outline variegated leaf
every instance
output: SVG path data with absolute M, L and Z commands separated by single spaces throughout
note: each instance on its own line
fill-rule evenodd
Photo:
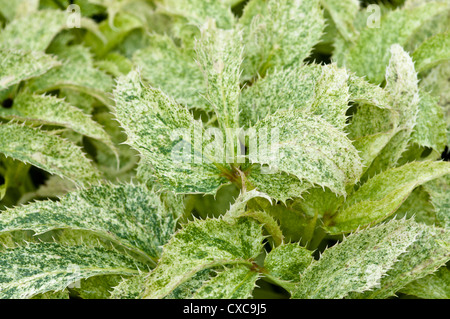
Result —
M 71 26 L 68 12 L 59 10 L 40 10 L 14 20 L 5 27 L 0 34 L 0 48 L 7 49 L 15 49 L 27 51 L 44 51 L 56 35 L 65 28 L 70 28 Z M 88 28 L 98 35 L 97 25 L 89 19 L 80 18 L 80 26 Z
M 143 272 L 142 273 L 123 279 L 118 285 L 113 288 L 111 292 L 110 299 L 141 299 L 142 295 L 145 290 L 145 280 L 149 273 Z
M 436 217 L 440 225 L 448 230 L 450 227 L 450 175 L 447 175 L 429 182 L 423 185 L 425 189 L 430 195 L 431 202 L 434 207 L 436 211 Z
M 257 123 L 254 128 L 259 139 L 259 151 L 248 154 L 250 161 L 255 163 L 266 164 L 275 170 L 274 172 L 281 171 L 291 174 L 302 180 L 331 189 L 335 193 L 344 195 L 346 185 L 356 183 L 362 168 L 359 156 L 350 141 L 345 135 L 318 116 L 304 116 L 301 112 L 293 111 L 280 111 Z
M 0 0 L 0 12 L 6 20 L 11 20 L 17 17 L 25 16 L 29 14 L 38 10 L 39 4 L 39 0 L 18 0 L 14 1 L 6 0 Z
M 292 298 L 321 299 L 342 299 L 352 292 L 363 292 L 375 288 L 381 279 L 395 263 L 400 256 L 413 244 L 422 231 L 423 227 L 411 220 L 396 220 L 385 224 L 361 231 L 351 235 L 342 242 L 324 251 L 319 260 L 312 263 L 303 273 L 297 288 L 292 294 Z
M 61 64 L 53 57 L 39 52 L 27 52 L 18 50 L 0 49 L 0 63 L 1 67 L 0 72 L 0 91 L 20 82 L 43 74 L 53 68 Z
M 190 222 L 177 232 L 163 249 L 163 253 L 158 265 L 150 274 L 146 283 L 145 298 L 163 298 L 179 286 L 191 278 L 199 271 L 221 265 L 243 265 L 250 269 L 254 266 L 252 261 L 261 253 L 263 239 L 261 226 L 250 219 L 241 218 L 233 226 L 220 220 L 207 220 Z
M 241 23 L 245 23 L 242 27 L 244 30 L 244 40 L 246 41 L 245 52 L 245 58 L 243 64 L 243 79 L 247 80 L 259 75 L 264 76 L 268 70 L 293 65 L 300 65 L 305 58 L 308 57 L 312 48 L 320 39 L 325 23 L 319 3 L 319 0 L 271 0 L 263 4 L 256 6 L 263 12 L 246 21 L 241 19 Z
M 240 78 L 243 46 L 242 45 L 241 34 L 233 30 L 221 30 L 216 27 L 213 21 L 209 20 L 202 29 L 202 34 L 199 40 L 196 41 L 195 47 L 197 55 L 197 59 L 205 79 L 206 87 L 206 92 L 205 97 L 214 110 L 218 119 L 220 126 L 224 132 L 228 129 L 234 129 L 239 127 L 238 120 L 239 112 Z
M 425 161 L 423 162 L 414 162 L 400 167 L 387 170 L 377 175 L 368 181 L 349 197 L 342 207 L 326 224 L 326 228 L 329 232 L 334 234 L 351 232 L 360 227 L 379 222 L 396 212 L 396 210 L 416 187 L 432 180 L 450 173 L 450 163 L 444 162 L 437 162 Z
M 263 79 L 258 80 L 255 84 L 243 91 L 240 103 L 241 113 L 241 124 L 245 126 L 249 126 L 268 115 L 273 113 L 278 110 L 291 109 L 299 110 L 306 114 L 320 115 L 331 124 L 338 128 L 344 128 L 346 121 L 346 111 L 348 107 L 349 89 L 347 85 L 348 75 L 345 69 L 340 69 L 334 64 L 322 66 L 314 64 L 298 67 L 278 70 L 269 74 Z
M 444 150 L 447 143 L 446 128 L 446 124 L 442 108 L 438 103 L 438 98 L 435 97 L 425 92 L 420 91 L 420 100 L 416 123 L 411 136 L 411 142 L 413 142 L 420 146 L 431 148 L 441 154 Z
M 70 193 L 57 202 L 49 201 L 40 201 L 5 211 L 0 216 L 0 233 L 27 230 L 33 230 L 37 235 L 56 229 L 66 229 L 81 230 L 93 233 L 101 238 L 109 240 L 133 252 L 151 264 L 158 258 L 161 252 L 161 246 L 167 242 L 175 230 L 176 216 L 181 212 L 174 212 L 164 204 L 159 197 L 142 186 L 124 185 L 117 186 L 105 185 Z
M 119 78 L 114 94 L 116 102 L 116 116 L 129 137 L 127 143 L 140 152 L 141 156 L 140 166 L 147 171 L 151 171 L 163 187 L 178 193 L 207 193 L 214 194 L 225 179 L 219 175 L 220 171 L 214 164 L 202 158 L 203 147 L 201 137 L 204 132 L 200 122 L 195 121 L 189 112 L 159 90 L 146 87 L 141 83 L 139 73 L 131 72 L 128 76 Z M 190 139 L 193 133 L 194 138 Z
M 366 172 L 366 176 L 372 176 L 397 164 L 404 151 L 406 151 L 412 132 L 417 120 L 417 115 L 419 111 L 419 103 L 420 99 L 417 81 L 417 76 L 411 57 L 398 45 L 396 44 L 391 47 L 391 58 L 386 73 L 386 84 L 385 89 L 390 93 L 392 106 L 394 110 L 398 112 L 399 116 L 398 121 L 398 127 L 394 130 L 393 135 L 390 140 L 381 152 L 374 160 Z
M 416 296 L 423 299 L 450 299 L 450 271 L 447 267 L 443 266 L 438 271 L 434 273 L 412 282 L 399 291 L 409 295 Z
M 255 288 L 255 284 L 260 275 L 258 272 L 252 270 L 247 266 L 238 264 L 227 268 L 217 273 L 214 277 L 203 283 L 201 287 L 193 294 L 192 299 L 246 299 L 251 297 L 253 289 Z
M 293 175 L 288 174 L 284 172 L 277 172 L 272 170 L 268 170 L 267 167 L 253 167 L 250 174 L 247 176 L 247 180 L 253 187 L 275 199 L 284 203 L 289 199 L 300 197 L 305 191 L 313 186 L 310 182 L 302 180 Z
M 432 226 L 420 225 L 420 232 L 414 242 L 392 267 L 385 276 L 380 279 L 376 287 L 371 291 L 367 291 L 361 294 L 351 294 L 350 298 L 379 299 L 383 299 L 394 296 L 396 292 L 411 282 L 434 272 L 440 267 L 446 264 L 450 259 L 450 232 L 441 228 L 437 228 Z
M 110 105 L 110 98 L 106 92 L 110 92 L 113 86 L 113 81 L 111 77 L 94 67 L 92 56 L 88 49 L 80 45 L 65 47 L 57 52 L 60 59 L 64 61 L 61 66 L 53 69 L 42 76 L 31 81 L 29 85 L 29 89 L 37 93 L 41 93 L 63 88 L 67 88 L 73 90 L 91 95 L 106 105 Z
M 391 55 L 389 49 L 394 44 L 404 45 L 409 38 L 413 36 L 423 23 L 432 18 L 447 8 L 447 4 L 432 2 L 416 8 L 390 11 L 381 17 L 378 28 L 368 25 L 360 31 L 360 35 L 354 44 L 347 51 L 343 59 L 338 59 L 340 63 L 356 73 L 359 76 L 364 76 L 371 82 L 377 84 L 381 83 L 384 78 L 385 70 L 388 64 Z
M 196 108 L 208 110 L 212 110 L 204 97 L 206 90 L 202 73 L 193 56 L 189 52 L 185 52 L 182 48 L 177 47 L 170 37 L 156 34 L 150 35 L 151 43 L 149 47 L 136 52 L 133 57 L 133 61 L 141 70 L 142 77 L 148 81 L 153 86 L 159 88 L 167 94 L 175 99 L 180 105 L 185 105 L 189 108 Z
M 305 270 L 313 261 L 312 252 L 303 247 L 300 246 L 296 243 L 290 243 L 281 245 L 271 250 L 264 260 L 264 267 L 268 272 L 269 278 L 275 278 L 275 280 L 280 280 L 280 282 L 286 289 L 291 290 L 295 289 L 295 285 L 299 282 L 302 274 Z
M 225 29 L 231 28 L 234 22 L 234 17 L 231 11 L 230 5 L 224 0 L 159 0 L 160 10 L 171 15 L 185 17 L 189 23 L 199 26 L 204 24 L 208 18 L 213 18 L 216 20 L 219 27 Z
M 23 93 L 15 96 L 13 107 L 8 109 L 4 108 L 0 108 L 0 117 L 8 119 L 15 119 L 32 123 L 53 125 L 62 126 L 72 129 L 76 132 L 103 142 L 114 151 L 116 151 L 110 137 L 99 124 L 92 120 L 92 118 L 79 109 L 69 104 L 63 100 L 50 96 L 41 96 L 27 93 Z
M 356 36 L 356 31 L 354 27 L 353 22 L 359 9 L 359 0 L 346 0 L 342 1 L 328 0 L 320 0 L 323 7 L 328 11 L 341 35 L 347 40 L 350 40 Z
M 80 148 L 74 144 L 55 135 L 41 130 L 13 123 L 0 125 L 0 136 L 3 136 L 0 140 L 0 152 L 7 156 L 33 165 L 51 173 L 68 179 L 80 185 L 91 183 L 99 180 L 100 176 L 99 172 L 86 157 Z
M 30 243 L 29 245 L 12 248 L 0 248 L 0 299 L 20 299 L 32 297 L 37 294 L 62 290 L 78 280 L 100 275 L 133 275 L 139 273 L 139 268 L 145 269 L 144 265 L 129 257 L 112 250 L 99 247 L 79 246 L 66 246 L 56 243 Z
M 412 57 L 415 62 L 415 67 L 418 72 L 422 72 L 435 66 L 442 62 L 450 59 L 450 32 L 438 34 L 426 40 L 420 47 L 416 49 L 412 55 Z

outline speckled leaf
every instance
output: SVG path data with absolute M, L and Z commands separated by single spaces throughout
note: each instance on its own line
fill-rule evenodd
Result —
M 39 0 L 17 0 L 13 1 L 7 0 L 0 0 L 0 12 L 3 16 L 3 17 L 9 21 L 17 17 L 24 16 L 29 14 L 38 10 L 39 4 Z
M 293 298 L 319 299 L 340 299 L 345 297 L 351 292 L 363 292 L 376 287 L 380 280 L 395 263 L 398 258 L 413 244 L 423 227 L 411 220 L 396 220 L 388 223 L 358 232 L 348 237 L 342 242 L 324 251 L 319 260 L 314 262 L 303 272 L 299 285 L 292 295 Z
M 420 99 L 418 112 L 415 126 L 411 136 L 411 141 L 420 146 L 432 148 L 440 154 L 443 152 L 447 143 L 446 128 L 446 124 L 442 108 L 438 103 L 439 99 L 425 92 L 421 91 L 420 94 Z
M 29 245 L 12 248 L 0 248 L 0 299 L 25 299 L 44 292 L 62 290 L 76 281 L 98 275 L 131 275 L 139 273 L 139 267 L 145 267 L 131 258 L 114 251 L 98 247 L 76 246 L 65 246 L 55 243 L 30 243 Z
M 429 181 L 450 173 L 450 163 L 446 162 L 437 162 L 425 161 L 423 162 L 414 162 L 400 167 L 387 170 L 370 179 L 360 188 L 348 198 L 338 213 L 334 215 L 326 228 L 330 232 L 334 234 L 340 233 L 351 232 L 360 227 L 379 222 L 394 213 L 397 209 L 406 199 L 413 189 Z
M 245 126 L 256 123 L 260 119 L 280 109 L 293 109 L 300 110 L 306 114 L 320 115 L 331 124 L 339 128 L 344 128 L 346 120 L 346 111 L 348 107 L 348 103 L 349 95 L 347 83 L 348 75 L 344 69 L 340 69 L 334 64 L 322 66 L 313 64 L 299 67 L 278 70 L 269 74 L 263 79 L 258 80 L 255 84 L 243 91 L 240 102 L 241 114 L 241 124 Z
M 373 162 L 366 172 L 366 176 L 373 176 L 380 172 L 396 165 L 404 151 L 406 151 L 409 143 L 412 132 L 417 120 L 417 115 L 419 111 L 419 105 L 420 97 L 417 82 L 417 76 L 411 57 L 398 45 L 396 44 L 391 47 L 391 58 L 386 71 L 386 84 L 385 88 L 389 93 L 391 97 L 392 108 L 399 114 L 398 120 L 398 124 L 391 139 Z
M 0 72 L 0 91 L 5 89 L 12 85 L 17 84 L 21 81 L 29 79 L 43 74 L 52 68 L 61 65 L 54 57 L 38 52 L 29 52 L 5 49 L 0 49 L 0 63 L 1 67 Z
M 433 67 L 446 60 L 450 60 L 450 32 L 438 34 L 426 40 L 420 47 L 416 49 L 412 55 L 412 57 L 415 62 L 415 67 L 418 72 L 422 72 Z
M 300 65 L 305 58 L 308 57 L 312 48 L 320 40 L 325 23 L 319 3 L 319 0 L 269 0 L 267 6 L 259 15 L 254 16 L 249 25 L 243 25 L 245 41 L 246 39 L 245 54 L 245 58 L 243 64 L 243 79 L 250 79 L 259 74 L 263 77 L 269 69 L 293 65 Z
M 145 298 L 162 298 L 171 292 L 178 286 L 185 282 L 201 270 L 222 265 L 244 265 L 251 268 L 253 259 L 257 257 L 261 251 L 263 237 L 260 225 L 249 219 L 242 218 L 238 220 L 235 224 L 231 225 L 220 220 L 207 220 L 190 222 L 177 232 L 163 249 L 163 253 L 158 265 L 150 274 L 146 284 Z
M 236 265 L 218 272 L 218 274 L 203 284 L 192 296 L 193 299 L 246 299 L 251 297 L 256 281 L 259 277 L 259 273 L 251 270 L 248 266 L 242 265 Z
M 144 272 L 142 273 L 122 280 L 118 285 L 113 288 L 111 292 L 110 299 L 141 299 L 142 295 L 145 290 L 145 281 L 148 274 Z
M 372 83 L 378 84 L 383 81 L 386 68 L 389 62 L 390 56 L 389 48 L 394 44 L 404 45 L 414 33 L 425 22 L 431 19 L 445 9 L 446 4 L 440 3 L 428 3 L 419 7 L 407 10 L 393 10 L 382 16 L 379 22 L 380 28 L 368 26 L 361 30 L 360 35 L 353 46 L 352 45 L 341 63 L 359 76 L 364 76 Z
M 170 37 L 156 34 L 150 35 L 151 43 L 150 47 L 137 51 L 133 57 L 133 61 L 141 70 L 142 77 L 148 81 L 153 86 L 160 89 L 173 98 L 181 105 L 185 105 L 189 108 L 196 108 L 210 110 L 210 106 L 203 97 L 206 90 L 202 73 L 194 58 L 189 52 L 185 52 L 182 48 L 177 47 Z
M 150 263 L 157 259 L 161 252 L 161 246 L 167 242 L 175 230 L 175 217 L 180 212 L 174 212 L 170 209 L 160 200 L 159 196 L 147 190 L 143 186 L 123 185 L 117 186 L 105 185 L 70 193 L 57 202 L 49 201 L 40 201 L 5 211 L 0 216 L 0 233 L 24 230 L 32 230 L 38 234 L 57 229 L 71 229 L 88 231 L 100 237 L 111 241 L 132 251 Z
M 372 84 L 364 80 L 364 79 L 353 74 L 349 76 L 348 82 L 350 98 L 352 101 L 364 104 L 368 104 L 382 108 L 391 108 L 391 98 L 388 92 L 377 85 Z
M 340 33 L 345 39 L 350 40 L 356 36 L 356 31 L 354 27 L 353 22 L 359 9 L 359 0 L 346 0 L 342 1 L 328 0 L 320 0 L 322 5 L 329 13 L 332 18 L 335 25 Z
M 205 97 L 212 106 L 215 112 L 222 130 L 238 128 L 239 102 L 240 87 L 239 82 L 241 70 L 242 55 L 243 47 L 242 48 L 241 34 L 233 30 L 220 30 L 215 26 L 213 21 L 208 21 L 202 29 L 202 34 L 199 40 L 196 41 L 195 48 L 197 55 L 197 60 L 200 66 L 204 76 L 206 85 L 206 92 Z
M 383 299 L 394 296 L 396 292 L 411 282 L 434 272 L 440 267 L 446 264 L 450 259 L 450 233 L 444 229 L 418 224 L 420 228 L 420 232 L 415 241 L 399 259 L 379 282 L 377 286 L 371 291 L 367 291 L 362 294 L 352 294 L 350 298 L 379 299 Z
M 350 141 L 345 135 L 318 116 L 308 116 L 304 117 L 302 113 L 291 111 L 279 111 L 254 125 L 260 144 L 259 154 L 249 154 L 249 161 L 268 165 L 276 171 L 283 171 L 293 175 L 300 179 L 323 187 L 327 187 L 337 194 L 345 195 L 345 185 L 354 184 L 362 170 L 360 158 Z M 266 141 L 263 140 L 266 134 Z
M 79 147 L 64 139 L 41 130 L 13 123 L 0 125 L 0 135 L 3 139 L 0 139 L 0 152 L 9 157 L 31 164 L 49 172 L 68 179 L 80 185 L 95 182 L 100 178 L 100 174 L 92 164 L 85 156 Z
M 264 168 L 259 167 L 255 167 L 247 177 L 248 182 L 257 189 L 275 199 L 284 203 L 289 199 L 300 197 L 309 188 L 313 186 L 310 182 L 301 180 L 295 176 L 282 172 L 263 172 Z
M 313 261 L 312 252 L 301 246 L 296 243 L 290 243 L 288 244 L 284 244 L 272 249 L 265 259 L 264 266 L 270 276 L 273 276 L 282 281 L 286 281 L 285 287 L 294 288 L 293 283 L 299 283 L 301 275 L 305 270 Z
M 189 23 L 196 25 L 201 25 L 205 23 L 208 18 L 214 18 L 220 28 L 228 29 L 234 24 L 234 18 L 229 4 L 224 0 L 159 0 L 160 10 L 171 15 L 185 17 Z
M 253 199 L 258 197 L 265 198 L 271 202 L 270 197 L 265 194 L 260 192 L 255 189 L 243 193 L 241 192 L 236 200 L 230 207 L 226 214 L 223 216 L 223 220 L 232 223 L 234 222 L 245 213 L 247 204 L 247 202 Z
M 31 81 L 29 85 L 30 90 L 39 93 L 50 91 L 63 88 L 67 88 L 94 96 L 96 98 L 106 105 L 110 105 L 110 100 L 107 92 L 110 92 L 113 86 L 113 81 L 111 77 L 94 67 L 92 56 L 88 49 L 80 45 L 76 45 L 63 48 L 58 54 L 59 58 L 64 61 L 61 66 L 51 70 L 42 76 Z
M 436 210 L 436 217 L 440 225 L 448 230 L 450 227 L 450 175 L 447 175 L 429 182 L 423 185 L 425 189 L 430 195 L 431 202 Z
M 450 270 L 446 267 L 441 267 L 438 271 L 434 273 L 412 282 L 399 291 L 409 295 L 416 296 L 423 299 L 450 299 Z
M 175 136 L 171 140 L 171 134 L 183 130 L 191 134 L 202 134 L 202 128 L 201 123 L 195 121 L 187 109 L 180 106 L 172 99 L 157 89 L 145 87 L 141 82 L 138 72 L 131 72 L 128 76 L 119 78 L 114 94 L 116 102 L 116 116 L 128 135 L 127 143 L 141 153 L 141 161 L 140 166 L 146 168 L 146 171 L 151 170 L 163 187 L 178 193 L 215 193 L 217 189 L 226 179 L 219 176 L 220 172 L 216 166 L 209 162 L 201 161 L 202 141 L 181 136 Z M 174 153 L 180 145 L 184 148 L 183 158 L 178 159 Z M 144 176 L 145 180 L 151 176 Z
M 14 20 L 5 27 L 0 34 L 0 48 L 17 49 L 28 51 L 43 51 L 48 47 L 50 43 L 57 34 L 64 29 L 70 27 L 70 18 L 68 12 L 59 10 L 39 10 L 23 17 Z M 86 27 L 93 30 L 98 35 L 97 25 L 89 19 L 81 18 L 80 21 L 80 26 Z
M 53 96 L 40 96 L 27 93 L 17 95 L 14 99 L 13 107 L 9 109 L 3 108 L 0 109 L 0 117 L 8 119 L 15 119 L 32 123 L 54 125 L 67 127 L 81 134 L 102 141 L 114 151 L 115 149 L 110 137 L 99 124 L 92 120 L 92 118 L 79 109 L 71 105 L 64 101 Z

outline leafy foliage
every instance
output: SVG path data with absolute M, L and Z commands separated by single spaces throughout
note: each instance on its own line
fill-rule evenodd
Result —
M 397 297 L 449 298 L 450 206 L 448 149 L 450 140 L 449 51 L 449 6 L 446 1 L 420 0 L 395 1 L 395 6 L 376 4 L 366 8 L 373 1 L 289 0 L 93 0 L 75 1 L 80 13 L 72 12 L 67 1 L 0 1 L 0 298 L 65 299 L 69 298 L 136 299 L 146 298 L 185 299 L 274 297 L 281 286 L 289 298 L 380 299 Z

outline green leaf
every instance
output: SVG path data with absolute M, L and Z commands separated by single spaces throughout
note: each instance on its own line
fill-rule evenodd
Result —
M 206 91 L 204 83 L 203 75 L 193 56 L 181 48 L 177 47 L 171 38 L 164 35 L 152 34 L 150 37 L 151 43 L 149 47 L 137 51 L 133 56 L 133 61 L 141 70 L 142 76 L 153 86 L 159 88 L 167 94 L 175 99 L 180 105 L 185 105 L 189 108 L 196 108 L 210 110 L 210 106 L 203 96 Z
M 66 47 L 57 52 L 58 56 L 64 61 L 61 66 L 53 69 L 42 76 L 31 81 L 29 85 L 29 89 L 37 93 L 41 93 L 63 88 L 66 88 L 91 95 L 106 105 L 111 104 L 110 99 L 107 92 L 110 92 L 113 86 L 113 81 L 111 77 L 94 67 L 92 56 L 88 49 L 80 45 L 73 45 L 75 46 Z
M 116 117 L 121 124 L 128 136 L 128 144 L 141 153 L 140 166 L 151 171 L 163 187 L 178 193 L 205 193 L 214 194 L 225 179 L 219 175 L 220 171 L 215 165 L 202 159 L 202 141 L 197 139 L 198 135 L 194 136 L 193 142 L 190 138 L 191 134 L 202 134 L 202 128 L 201 123 L 195 121 L 187 109 L 180 106 L 173 100 L 157 89 L 145 87 L 141 82 L 138 72 L 131 72 L 128 76 L 119 78 L 114 94 L 116 102 Z M 177 146 L 184 150 L 183 158 L 177 158 Z M 176 134 L 181 132 L 189 135 L 182 137 Z M 143 176 L 143 179 L 151 179 L 151 176 Z M 176 136 L 171 136 L 174 132 Z
M 289 199 L 299 197 L 308 189 L 313 185 L 306 181 L 301 180 L 294 175 L 290 175 L 284 172 L 267 172 L 267 167 L 253 167 L 251 172 L 247 177 L 248 182 L 254 187 L 273 198 L 284 203 Z
M 354 298 L 375 299 L 383 299 L 393 296 L 399 290 L 411 282 L 434 272 L 440 267 L 446 264 L 450 259 L 450 249 L 448 245 L 450 242 L 450 233 L 443 229 L 430 226 L 420 225 L 421 231 L 418 235 L 415 241 L 399 259 L 387 273 L 379 282 L 376 288 L 371 291 L 367 291 L 360 295 L 355 294 L 350 297 Z
M 123 12 L 114 16 L 113 25 L 107 20 L 102 21 L 97 27 L 105 39 L 105 43 L 98 41 L 98 35 L 91 32 L 87 34 L 84 40 L 86 45 L 92 48 L 92 52 L 98 57 L 103 57 L 116 46 L 123 41 L 124 38 L 133 30 L 143 26 L 143 22 L 134 15 Z
M 417 120 L 417 115 L 419 111 L 419 104 L 420 100 L 419 91 L 417 84 L 417 75 L 415 71 L 413 62 L 409 56 L 399 45 L 396 44 L 391 47 L 391 58 L 386 73 L 386 84 L 385 88 L 389 93 L 391 97 L 391 103 L 393 110 L 397 111 L 399 115 L 398 120 L 398 125 L 394 131 L 390 140 L 378 156 L 374 160 L 371 165 L 367 170 L 365 174 L 370 177 L 380 172 L 396 165 L 403 153 L 407 150 L 412 132 Z
M 185 17 L 188 21 L 188 22 L 198 26 L 204 24 L 208 18 L 213 18 L 217 21 L 217 25 L 221 28 L 226 29 L 230 28 L 234 23 L 234 18 L 229 3 L 224 0 L 160 0 L 160 9 L 164 12 L 171 15 Z
M 447 143 L 446 128 L 445 120 L 442 108 L 438 103 L 438 99 L 428 93 L 420 91 L 420 100 L 416 123 L 411 136 L 411 142 L 413 142 L 420 146 L 432 148 L 440 154 L 443 152 Z
M 63 126 L 71 129 L 78 133 L 101 141 L 111 148 L 115 152 L 115 147 L 110 137 L 99 124 L 92 120 L 92 118 L 79 109 L 69 104 L 64 101 L 53 96 L 42 96 L 25 93 L 21 93 L 14 98 L 14 103 L 13 107 L 9 109 L 3 108 L 0 109 L 0 117 L 8 119 L 16 119 L 21 121 L 25 121 L 33 123 Z
M 242 60 L 242 45 L 241 34 L 233 30 L 221 30 L 216 28 L 213 21 L 208 21 L 206 25 L 202 28 L 202 34 L 199 40 L 196 41 L 195 47 L 197 55 L 197 60 L 200 66 L 205 79 L 206 87 L 206 92 L 205 97 L 215 111 L 217 117 L 221 128 L 224 132 L 228 129 L 238 128 L 239 104 L 240 87 L 239 82 L 241 70 L 240 68 Z
M 17 49 L 27 51 L 45 51 L 55 36 L 61 31 L 66 28 L 70 28 L 70 17 L 68 12 L 59 10 L 40 10 L 14 20 L 5 27 L 0 34 L 0 48 L 13 49 Z M 97 25 L 87 18 L 80 18 L 80 26 L 90 29 L 98 35 Z
M 223 216 L 223 220 L 230 223 L 233 223 L 241 217 L 246 212 L 247 202 L 255 198 L 266 198 L 270 203 L 272 199 L 265 194 L 260 192 L 255 189 L 247 192 L 241 192 L 236 200 L 230 207 L 226 214 Z
M 303 247 L 302 247 L 295 243 L 284 244 L 277 247 L 270 251 L 270 252 L 266 257 L 264 263 L 264 268 L 267 270 L 269 275 L 286 282 L 284 285 L 293 288 L 292 284 L 299 282 L 302 274 L 305 270 L 313 261 L 312 252 Z
M 246 299 L 251 297 L 256 281 L 259 277 L 258 272 L 253 271 L 244 265 L 236 265 L 218 272 L 218 274 L 203 284 L 192 296 L 193 299 Z
M 131 275 L 139 273 L 139 267 L 145 268 L 134 260 L 115 251 L 98 247 L 76 246 L 66 246 L 56 243 L 30 243 L 29 245 L 12 248 L 0 248 L 0 299 L 20 299 L 29 298 L 37 294 L 65 289 L 67 286 L 80 280 L 100 275 Z
M 445 267 L 441 267 L 438 271 L 434 273 L 412 282 L 400 290 L 400 292 L 410 295 L 416 296 L 420 298 L 427 299 L 450 299 L 450 270 Z
M 111 292 L 110 299 L 141 299 L 143 293 L 145 289 L 145 281 L 148 274 L 144 272 L 137 275 L 127 278 L 123 279 L 118 285 L 113 288 Z
M 448 230 L 450 227 L 450 176 L 447 175 L 429 182 L 423 185 L 425 189 L 430 195 L 431 202 L 434 207 L 436 211 L 436 217 L 440 225 Z
M 83 299 L 107 299 L 110 297 L 112 288 L 118 285 L 121 281 L 123 276 L 115 275 L 105 275 L 103 276 L 99 276 L 91 277 L 87 279 L 80 280 L 76 285 L 72 285 L 71 290 L 72 291 L 76 292 L 79 297 Z
M 388 92 L 377 85 L 372 84 L 364 80 L 364 79 L 353 74 L 349 76 L 348 82 L 350 98 L 353 101 L 362 104 L 369 104 L 375 106 L 379 108 L 387 109 L 391 109 L 391 98 Z
M 79 185 L 85 185 L 99 180 L 100 174 L 97 170 L 87 158 L 78 146 L 53 134 L 37 129 L 13 123 L 0 125 L 0 136 L 3 136 L 0 140 L 0 152 L 8 156 L 33 165 L 49 172 L 68 179 Z
M 345 297 L 351 292 L 363 292 L 374 288 L 406 249 L 413 244 L 423 227 L 411 220 L 396 220 L 388 223 L 358 232 L 344 239 L 344 241 L 324 251 L 319 260 L 312 263 L 303 273 L 297 288 L 292 294 L 292 298 L 319 299 L 340 299 Z
M 245 126 L 256 123 L 257 121 L 278 110 L 292 109 L 299 110 L 306 114 L 320 115 L 331 124 L 338 128 L 344 129 L 346 121 L 346 111 L 348 107 L 349 90 L 347 84 L 348 75 L 345 69 L 340 69 L 334 64 L 322 66 L 314 64 L 284 69 L 280 69 L 269 74 L 264 78 L 259 80 L 249 88 L 244 90 L 241 97 L 240 106 L 242 112 L 241 119 L 241 124 Z
M 418 72 L 422 72 L 431 68 L 446 60 L 450 60 L 450 32 L 445 33 L 441 33 L 427 39 L 420 47 L 416 49 L 412 55 L 412 57 L 415 62 L 415 67 Z
M 350 40 L 356 36 L 356 31 L 354 27 L 353 22 L 359 9 L 360 4 L 358 0 L 346 0 L 342 1 L 326 0 L 320 0 L 322 5 L 329 13 L 339 32 L 346 40 Z
M 425 161 L 423 162 L 415 162 L 404 165 L 400 167 L 387 170 L 377 175 L 368 181 L 349 197 L 342 207 L 328 222 L 326 228 L 330 233 L 335 234 L 351 232 L 358 228 L 379 222 L 393 214 L 415 188 L 427 182 L 450 173 L 450 163 L 444 162 L 439 162 Z
M 304 117 L 303 113 L 292 111 L 280 111 L 255 124 L 254 128 L 259 140 L 260 147 L 259 152 L 250 152 L 249 157 L 251 162 L 269 165 L 273 170 L 272 172 L 282 171 L 295 176 L 301 180 L 328 188 L 338 194 L 344 195 L 346 185 L 355 183 L 362 169 L 360 159 L 356 150 L 345 135 L 318 116 L 310 116 Z
M 167 242 L 175 230 L 175 217 L 180 212 L 174 212 L 165 206 L 158 196 L 148 191 L 143 186 L 123 185 L 118 186 L 107 185 L 93 187 L 76 192 L 70 193 L 57 202 L 49 201 L 41 201 L 5 211 L 0 216 L 0 233 L 27 230 L 33 230 L 37 235 L 56 229 L 68 229 L 88 231 L 100 237 L 111 241 L 139 255 L 143 260 L 151 263 L 158 258 L 161 253 L 161 246 Z
M 39 0 L 18 0 L 14 1 L 6 0 L 0 0 L 0 12 L 5 19 L 10 20 L 14 19 L 14 18 L 27 15 L 38 10 L 39 4 Z
M 319 42 L 325 23 L 318 0 L 305 1 L 301 0 L 269 0 L 266 5 L 259 6 L 263 12 L 246 21 L 240 21 L 249 23 L 242 25 L 244 32 L 244 39 L 246 43 L 244 56 L 243 69 L 243 80 L 250 79 L 258 75 L 264 76 L 269 69 L 284 67 L 294 65 L 300 65 L 305 58 L 309 56 L 311 50 L 314 45 Z
M 30 298 L 31 299 L 70 299 L 69 292 L 66 288 L 65 290 L 54 292 L 56 291 L 52 291 L 36 295 Z
M 379 28 L 368 26 L 361 30 L 360 35 L 354 44 L 350 46 L 342 61 L 339 58 L 340 64 L 344 65 L 359 76 L 367 78 L 369 82 L 378 84 L 383 81 L 386 68 L 388 64 L 391 55 L 389 49 L 394 44 L 404 45 L 407 41 L 426 21 L 431 19 L 447 8 L 447 5 L 443 3 L 436 3 L 432 2 L 412 9 L 394 10 L 388 12 L 382 16 L 379 22 Z
M 201 270 L 223 265 L 244 265 L 250 269 L 253 265 L 252 260 L 256 258 L 261 251 L 263 238 L 260 225 L 248 219 L 241 218 L 233 226 L 220 220 L 207 220 L 191 222 L 185 225 L 181 231 L 177 232 L 163 249 L 163 254 L 157 267 L 150 274 L 146 283 L 146 288 L 145 298 L 161 298 L 167 295 Z
M 0 49 L 0 62 L 2 66 L 0 70 L 0 91 L 20 82 L 43 74 L 52 68 L 61 65 L 58 61 L 51 56 L 37 52 L 28 52 L 16 50 Z

